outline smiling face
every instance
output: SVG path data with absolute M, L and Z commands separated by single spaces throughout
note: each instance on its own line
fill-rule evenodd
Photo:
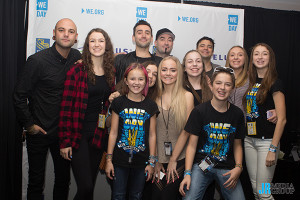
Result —
M 235 70 L 243 68 L 243 67 L 245 63 L 245 57 L 243 49 L 242 49 L 238 47 L 235 47 L 230 50 L 228 60 L 229 58 L 229 63 L 230 67 L 234 69 Z
M 151 65 L 151 64 L 147 66 L 146 69 L 148 74 L 149 82 L 149 88 L 154 86 L 155 82 L 156 82 L 158 69 L 156 65 Z
M 210 59 L 212 57 L 214 49 L 213 51 L 213 45 L 211 41 L 207 40 L 202 40 L 198 45 L 197 50 L 201 55 L 204 58 Z
M 56 41 L 56 45 L 63 49 L 71 48 L 74 44 L 76 40 L 78 35 L 77 32 L 77 28 L 73 21 L 69 19 L 63 19 L 59 21 L 58 21 L 53 32 L 53 37 L 55 40 Z
M 253 63 L 257 69 L 264 69 L 268 68 L 270 57 L 270 53 L 268 49 L 264 46 L 257 46 L 253 51 Z
M 164 60 L 161 64 L 161 67 L 160 76 L 162 83 L 166 85 L 170 85 L 175 84 L 175 83 L 177 79 L 178 71 L 177 66 L 175 61 L 171 59 L 166 59 L 168 60 Z
M 213 98 L 219 101 L 227 101 L 230 94 L 234 86 L 232 80 L 231 76 L 229 74 L 222 72 L 217 74 L 212 84 L 211 89 L 211 90 L 213 94 Z
M 141 48 L 149 48 L 150 45 L 153 39 L 150 27 L 146 25 L 138 25 L 135 30 L 135 35 L 132 36 L 132 40 L 137 44 L 135 45 Z
M 94 32 L 90 35 L 89 40 L 89 50 L 91 54 L 91 57 L 99 57 L 104 55 L 105 51 L 106 42 L 104 37 L 102 33 L 98 32 Z
M 199 77 L 201 74 L 203 70 L 203 64 L 201 56 L 198 52 L 194 51 L 189 53 L 188 53 L 185 58 L 185 70 L 188 76 L 191 77 Z
M 144 88 L 145 88 L 146 82 L 146 78 L 144 73 L 142 69 L 136 68 L 135 68 L 128 73 L 127 78 L 124 79 L 125 82 L 128 87 L 129 91 L 129 93 L 137 94 L 141 94 Z

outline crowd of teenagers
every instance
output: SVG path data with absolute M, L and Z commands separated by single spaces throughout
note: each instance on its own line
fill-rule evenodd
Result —
M 53 38 L 55 42 L 51 48 L 43 50 L 29 57 L 17 83 L 14 94 L 15 109 L 20 122 L 27 131 L 26 137 L 29 167 L 28 199 L 43 199 L 45 164 L 49 148 L 54 162 L 55 178 L 53 200 L 68 199 L 71 166 L 77 186 L 76 200 L 92 200 L 99 167 L 105 172 L 112 191 L 110 196 L 114 200 L 121 200 L 125 199 L 178 200 L 214 199 L 215 186 L 219 189 L 224 199 L 240 200 L 246 199 L 239 178 L 243 169 L 243 158 L 245 160 L 255 199 L 273 199 L 272 194 L 259 192 L 262 188 L 262 184 L 272 182 L 279 151 L 280 141 L 286 121 L 285 99 L 283 85 L 277 77 L 275 55 L 271 47 L 264 43 L 258 43 L 253 47 L 249 59 L 245 49 L 240 46 L 233 46 L 228 52 L 225 66 L 219 66 L 211 62 L 215 44 L 212 38 L 203 37 L 197 42 L 195 50 L 188 51 L 184 56 L 182 63 L 171 53 L 175 36 L 169 29 L 163 28 L 157 32 L 155 41 L 156 51 L 155 55 L 149 53 L 149 47 L 153 40 L 152 28 L 148 22 L 141 20 L 134 25 L 132 39 L 136 46 L 136 50 L 127 54 L 115 55 L 110 37 L 103 29 L 95 28 L 88 33 L 85 39 L 82 54 L 71 48 L 77 41 L 77 27 L 71 19 L 60 19 L 53 30 Z

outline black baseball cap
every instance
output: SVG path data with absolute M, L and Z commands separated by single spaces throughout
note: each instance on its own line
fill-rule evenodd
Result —
M 161 34 L 167 34 L 171 36 L 174 41 L 175 39 L 175 35 L 171 32 L 173 31 L 168 30 L 170 29 L 164 28 L 159 30 L 158 30 L 156 34 L 156 41 L 158 39 Z

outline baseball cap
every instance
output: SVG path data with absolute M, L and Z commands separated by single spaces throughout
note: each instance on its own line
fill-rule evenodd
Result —
M 168 30 L 170 29 L 164 28 L 159 30 L 158 29 L 156 36 L 156 41 L 158 39 L 160 35 L 165 34 L 167 34 L 171 36 L 174 41 L 175 39 L 175 35 L 171 32 L 173 31 Z

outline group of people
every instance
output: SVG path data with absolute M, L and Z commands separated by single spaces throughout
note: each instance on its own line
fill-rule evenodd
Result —
M 191 50 L 186 53 L 181 63 L 175 56 L 171 56 L 175 35 L 166 27 L 157 32 L 155 41 L 156 51 L 154 55 L 148 51 L 153 39 L 151 24 L 140 19 L 134 26 L 132 39 L 136 46 L 136 50 L 127 54 L 114 55 L 112 42 L 109 36 L 103 29 L 95 28 L 90 31 L 85 40 L 82 54 L 71 47 L 77 42 L 77 28 L 73 21 L 65 18 L 58 21 L 53 31 L 54 45 L 29 57 L 19 78 L 14 93 L 15 108 L 19 121 L 27 131 L 26 137 L 29 167 L 28 199 L 42 199 L 44 183 L 46 158 L 49 148 L 54 162 L 55 178 L 53 200 L 68 199 L 71 166 L 77 186 L 77 192 L 74 199 L 93 199 L 93 193 L 101 159 L 105 158 L 105 173 L 111 181 L 112 199 L 213 199 L 214 185 L 209 186 L 214 179 L 219 186 L 224 199 L 245 199 L 239 177 L 243 169 L 243 150 L 255 199 L 273 199 L 271 194 L 259 192 L 263 183 L 270 183 L 273 177 L 279 150 L 280 139 L 286 122 L 284 89 L 277 76 L 274 51 L 266 43 L 258 43 L 252 49 L 249 59 L 244 48 L 240 46 L 234 46 L 228 52 L 225 68 L 211 63 L 215 44 L 212 38 L 202 37 L 196 44 L 196 50 Z

